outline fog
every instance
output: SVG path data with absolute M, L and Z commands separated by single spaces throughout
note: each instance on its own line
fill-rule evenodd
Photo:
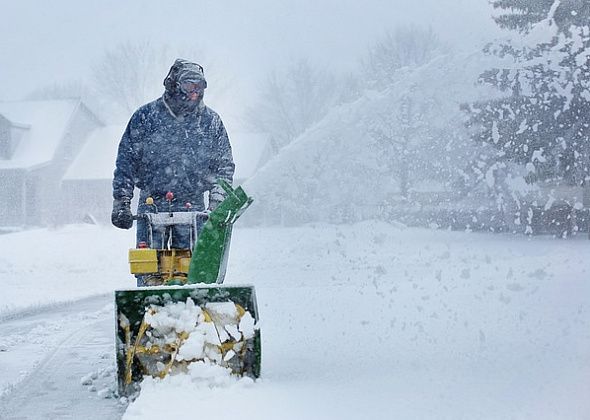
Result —
M 588 267 L 590 215 L 590 0 L 181 0 L 157 1 L 135 0 L 0 0 L 0 305 L 0 418 L 158 419 L 204 417 L 255 419 L 373 419 L 388 412 L 407 419 L 590 419 L 590 332 Z M 258 327 L 262 338 L 262 381 L 230 376 L 256 370 L 261 354 Z M 140 394 L 128 399 L 121 387 L 144 377 Z M 164 91 L 163 80 L 177 57 L 200 63 L 179 61 Z M 157 285 L 196 287 L 179 293 L 174 289 L 133 288 Z M 223 282 L 203 291 L 202 280 Z M 226 308 L 216 315 L 209 298 Z M 137 362 L 147 361 L 154 379 Z M 123 291 L 113 308 L 113 290 Z
M 490 17 L 490 8 L 486 0 L 419 0 L 410 2 L 394 0 L 346 1 L 310 1 L 284 2 L 271 0 L 239 1 L 187 1 L 147 2 L 136 0 L 122 2 L 114 0 L 87 3 L 71 0 L 48 2 L 26 0 L 17 2 L 3 2 L 0 32 L 0 100 L 18 99 L 38 87 L 75 80 L 83 81 L 92 77 L 92 70 L 106 51 L 121 43 L 147 41 L 155 45 L 164 44 L 173 47 L 194 47 L 205 54 L 201 57 L 186 57 L 202 63 L 207 71 L 213 61 L 216 73 L 232 78 L 232 88 L 241 93 L 241 97 L 233 98 L 236 107 L 250 103 L 249 98 L 268 72 L 305 56 L 318 66 L 347 71 L 356 69 L 368 46 L 384 33 L 399 25 L 412 23 L 432 27 L 445 41 L 463 48 L 475 48 L 497 31 Z
M 531 10 L 502 9 L 497 2 L 484 0 L 346 1 L 186 1 L 152 2 L 111 0 L 88 4 L 75 1 L 44 2 L 22 1 L 2 5 L 0 73 L 0 101 L 81 98 L 101 124 L 109 125 L 108 135 L 94 128 L 93 143 L 111 143 L 109 151 L 86 150 L 87 160 L 80 159 L 81 145 L 62 145 L 61 168 L 34 176 L 54 180 L 54 187 L 67 179 L 88 179 L 89 161 L 104 162 L 102 180 L 108 186 L 118 137 L 135 108 L 162 95 L 162 81 L 175 57 L 187 58 L 203 65 L 209 83 L 204 100 L 222 116 L 232 144 L 239 182 L 245 181 L 259 199 L 259 217 L 271 223 L 298 223 L 312 221 L 320 209 L 339 214 L 338 222 L 376 218 L 426 226 L 565 235 L 588 229 L 583 188 L 590 175 L 587 121 L 588 82 L 582 70 L 588 67 L 588 27 L 578 1 L 542 1 Z M 1 111 L 16 131 L 6 150 L 15 146 L 31 124 L 31 117 L 5 102 Z M 3 186 L 24 182 L 19 172 L 3 173 Z M 87 184 L 70 193 L 78 204 L 91 192 Z M 324 187 L 338 184 L 340 197 L 323 197 Z M 6 158 L 1 167 L 19 169 L 14 156 Z M 52 199 L 37 200 L 33 189 L 27 201 L 53 203 Z M 308 209 L 299 208 L 302 196 L 314 204 Z M 57 123 L 57 114 L 46 119 Z

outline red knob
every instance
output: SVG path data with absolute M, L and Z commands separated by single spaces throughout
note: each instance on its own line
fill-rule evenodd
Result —
M 143 241 L 142 241 L 138 243 L 138 248 L 143 249 L 148 248 L 147 243 Z
M 166 200 L 168 201 L 172 201 L 174 198 L 174 194 L 170 191 L 166 193 Z

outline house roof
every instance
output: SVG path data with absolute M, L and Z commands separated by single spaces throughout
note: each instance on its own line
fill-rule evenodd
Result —
M 64 180 L 95 180 L 112 179 L 119 142 L 125 129 L 125 125 L 109 125 L 94 130 L 91 134 L 88 140 L 76 158 L 64 175 Z
M 79 105 L 80 100 L 66 100 L 20 101 L 0 102 L 0 114 L 16 126 L 22 128 L 27 128 L 26 133 L 19 143 L 11 159 L 5 160 L 0 160 L 0 169 L 7 168 L 29 168 L 45 164 L 52 160 L 56 151 L 68 129 L 69 122 Z

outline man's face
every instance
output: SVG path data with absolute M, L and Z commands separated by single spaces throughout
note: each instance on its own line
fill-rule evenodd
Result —
M 204 84 L 201 82 L 190 81 L 180 82 L 180 89 L 186 96 L 190 101 L 197 101 L 203 96 L 204 90 Z

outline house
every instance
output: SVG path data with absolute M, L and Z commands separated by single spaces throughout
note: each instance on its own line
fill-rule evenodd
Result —
M 74 161 L 64 175 L 61 186 L 62 194 L 67 203 L 64 216 L 69 223 L 88 222 L 103 224 L 110 224 L 110 217 L 112 206 L 112 182 L 119 141 L 125 129 L 125 124 L 116 124 L 96 128 L 90 135 L 86 143 Z
M 0 102 L 0 196 L 0 228 L 7 229 L 37 226 L 59 223 L 64 220 L 62 199 L 60 185 L 62 178 L 86 142 L 90 133 L 103 125 L 101 121 L 79 100 L 52 100 Z

